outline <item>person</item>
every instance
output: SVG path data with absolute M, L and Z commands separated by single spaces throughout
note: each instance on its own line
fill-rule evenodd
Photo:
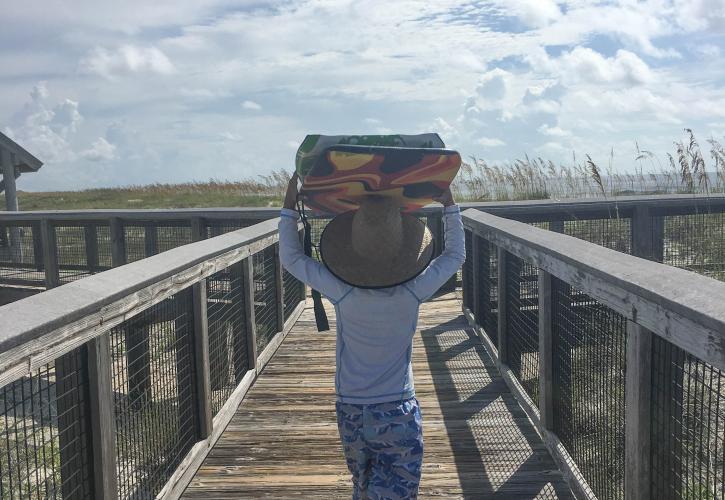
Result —
M 355 212 L 339 215 L 328 224 L 321 238 L 320 247 L 324 264 L 305 255 L 298 234 L 298 214 L 294 209 L 298 195 L 296 173 L 289 183 L 279 223 L 279 250 L 281 264 L 290 274 L 318 291 L 333 304 L 336 315 L 336 370 L 335 379 L 337 423 L 347 465 L 352 476 L 354 499 L 417 499 L 423 456 L 422 412 L 415 396 L 411 361 L 412 339 L 416 329 L 420 304 L 435 294 L 457 271 L 465 260 L 464 232 L 459 209 L 449 189 L 435 199 L 444 206 L 445 246 L 438 258 L 432 259 L 433 242 L 427 227 L 415 217 L 403 214 L 390 199 L 377 199 L 373 196 Z

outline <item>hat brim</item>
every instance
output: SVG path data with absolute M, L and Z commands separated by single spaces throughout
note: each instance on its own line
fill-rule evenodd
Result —
M 320 252 L 323 263 L 334 276 L 348 284 L 359 288 L 374 289 L 394 287 L 411 280 L 420 274 L 430 263 L 433 258 L 435 246 L 431 232 L 421 220 L 408 214 L 401 214 L 403 231 L 402 246 L 396 257 L 388 262 L 371 261 L 359 256 L 352 246 L 352 220 L 355 212 L 351 211 L 339 215 L 330 221 L 325 228 L 320 238 Z

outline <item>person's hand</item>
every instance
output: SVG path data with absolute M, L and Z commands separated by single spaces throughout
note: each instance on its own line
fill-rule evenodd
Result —
M 455 203 L 452 193 L 449 186 L 442 194 L 436 197 L 432 199 L 440 203 L 445 207 L 447 207 L 455 204 Z
M 290 209 L 295 209 L 296 205 L 298 190 L 298 176 L 297 172 L 294 172 L 289 181 L 284 201 L 283 207 Z

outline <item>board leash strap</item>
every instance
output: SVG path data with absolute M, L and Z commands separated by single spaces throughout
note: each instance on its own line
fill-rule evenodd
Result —
M 313 308 L 318 332 L 327 331 L 329 330 L 329 323 L 322 301 L 321 293 L 313 288 L 311 290 L 311 294 L 313 301 Z M 305 213 L 303 202 L 298 201 L 297 208 L 303 223 L 304 231 L 304 242 L 303 244 L 305 256 L 312 257 L 312 242 L 311 225 Z

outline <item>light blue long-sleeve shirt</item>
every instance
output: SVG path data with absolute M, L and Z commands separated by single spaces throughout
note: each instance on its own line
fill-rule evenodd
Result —
M 336 375 L 335 386 L 338 401 L 359 404 L 372 404 L 406 399 L 415 396 L 411 361 L 412 339 L 416 329 L 420 304 L 432 296 L 460 267 L 465 259 L 464 233 L 459 207 L 455 205 L 444 208 L 445 248 L 419 276 L 403 284 L 383 289 L 365 289 L 351 286 L 338 279 L 324 265 L 305 255 L 298 236 L 298 213 L 292 210 L 282 209 L 279 225 L 280 259 L 283 266 L 290 273 L 328 298 L 335 308 L 337 326 L 336 349 Z

